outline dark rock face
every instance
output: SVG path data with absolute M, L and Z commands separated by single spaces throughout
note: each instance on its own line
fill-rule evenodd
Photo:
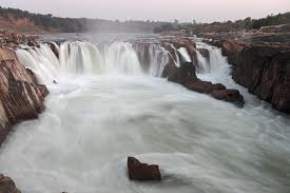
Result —
M 143 163 L 140 162 L 140 161 L 133 157 L 128 157 L 127 162 L 128 171 L 128 175 L 130 180 L 145 181 L 161 181 L 161 174 L 159 170 L 159 166 L 157 165 L 150 165 Z
M 201 55 L 205 58 L 208 60 L 206 61 L 210 61 L 210 53 L 208 49 L 203 48 L 199 48 L 198 50 Z
M 224 89 L 222 90 L 214 90 L 211 92 L 211 96 L 219 100 L 221 100 L 233 103 L 237 105 L 238 106 L 243 106 L 244 104 L 244 100 L 239 91 L 238 90 L 230 89 Z
M 45 86 L 38 83 L 36 78 L 32 71 L 25 69 L 23 65 L 20 64 L 13 50 L 6 48 L 0 48 L 0 146 L 3 141 L 11 129 L 12 125 L 20 121 L 24 120 L 37 118 L 39 113 L 43 111 L 44 107 L 44 99 L 48 92 L 47 88 Z
M 0 175 L 0 193 L 21 193 L 17 188 L 13 180 L 12 179 L 1 174 Z
M 232 103 L 238 106 L 239 107 L 243 107 L 244 103 L 244 101 L 243 97 L 238 90 L 232 89 L 226 89 L 226 87 L 224 85 L 220 84 L 214 84 L 210 82 L 197 79 L 198 80 L 193 80 L 185 83 L 187 84 L 183 85 L 190 90 L 192 90 L 201 93 L 211 95 L 212 97 L 217 99 L 220 100 Z
M 58 49 L 55 44 L 54 44 L 50 42 L 47 44 L 51 47 L 50 48 L 57 58 L 59 58 L 59 53 Z
M 166 77 L 173 76 L 173 75 L 177 70 L 178 72 L 178 69 L 175 64 L 177 60 L 177 56 L 178 57 L 175 52 L 175 50 L 171 45 L 171 43 L 167 42 L 163 42 L 162 45 L 168 52 L 169 56 L 169 60 L 163 71 L 162 76 L 162 77 Z
M 241 107 L 244 105 L 244 101 L 243 97 L 238 90 L 228 90 L 224 85 L 220 84 L 214 84 L 211 82 L 201 80 L 197 78 L 196 73 L 196 63 L 197 65 L 196 56 L 196 52 L 197 52 L 195 44 L 193 43 L 190 44 L 191 40 L 186 39 L 182 39 L 178 43 L 178 39 L 170 43 L 177 49 L 181 47 L 186 47 L 187 51 L 192 57 L 192 62 L 183 61 L 180 55 L 174 53 L 174 48 L 168 43 L 164 42 L 163 45 L 164 47 L 172 56 L 179 57 L 180 67 L 176 67 L 174 61 L 176 61 L 176 58 L 167 64 L 164 70 L 163 75 L 168 78 L 169 81 L 178 83 L 190 90 L 201 93 L 210 95 L 216 99 L 221 100 L 235 104 Z M 201 50 L 205 56 L 209 58 L 209 51 L 206 49 Z M 215 91 L 221 91 L 219 92 L 213 92 Z
M 168 51 L 169 55 L 169 61 L 167 65 L 165 67 L 162 75 L 163 77 L 167 77 L 174 76 L 174 75 L 178 69 L 175 64 L 178 59 L 182 62 L 180 63 L 186 63 L 185 61 L 181 61 L 184 59 L 178 54 L 177 49 L 184 47 L 189 55 L 192 62 L 190 64 L 195 68 L 197 64 L 196 45 L 191 39 L 183 38 L 173 38 L 175 39 L 163 40 L 162 41 L 162 46 Z M 188 66 L 189 64 L 190 63 L 186 64 L 184 64 Z
M 232 75 L 234 80 L 238 83 L 248 88 L 249 92 L 256 95 L 261 99 L 271 103 L 274 108 L 285 113 L 290 113 L 290 91 L 289 87 L 290 83 L 290 47 L 280 45 L 280 46 L 268 44 L 244 44 L 233 41 L 226 41 L 220 45 L 224 55 L 229 57 L 229 61 L 233 66 L 233 70 Z
M 197 79 L 195 72 L 195 67 L 191 64 L 193 63 L 187 62 L 181 63 L 181 66 L 174 71 L 168 76 L 168 80 L 174 82 L 179 83 L 183 85 L 187 82 L 194 79 Z

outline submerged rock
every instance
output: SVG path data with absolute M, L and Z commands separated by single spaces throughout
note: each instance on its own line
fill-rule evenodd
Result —
M 13 180 L 9 177 L 5 176 L 1 174 L 0 175 L 0 193 L 21 193 L 17 188 Z
M 161 181 L 161 174 L 159 170 L 159 166 L 157 165 L 149 165 L 145 163 L 142 163 L 137 159 L 133 157 L 128 157 L 127 161 L 128 175 L 130 180 L 145 181 Z

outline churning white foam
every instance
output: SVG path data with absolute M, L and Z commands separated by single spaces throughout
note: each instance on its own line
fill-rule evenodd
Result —
M 134 55 L 122 49 L 131 49 L 128 44 L 114 45 L 116 52 L 104 49 L 106 53 L 99 53 L 94 46 L 85 43 L 86 49 L 79 51 L 80 46 L 72 44 L 60 46 L 64 55 L 69 48 L 72 56 L 88 55 L 92 58 L 84 58 L 77 62 L 64 56 L 65 62 L 58 62 L 44 45 L 36 51 L 18 51 L 22 62 L 35 60 L 35 63 L 28 63 L 39 75 L 46 77 L 42 81 L 50 81 L 57 78 L 63 78 L 59 83 L 49 85 L 50 93 L 46 101 L 47 110 L 36 120 L 20 123 L 1 149 L 0 156 L 0 171 L 12 177 L 24 193 L 58 193 L 65 191 L 72 193 L 106 193 L 119 192 L 134 193 L 138 192 L 155 193 L 218 193 L 289 193 L 290 155 L 290 121 L 279 114 L 267 109 L 267 105 L 259 103 L 250 97 L 242 110 L 230 104 L 187 90 L 181 86 L 162 79 L 149 76 L 139 76 L 138 62 L 129 65 L 125 62 L 129 56 L 134 59 Z M 126 158 L 133 155 L 145 162 L 159 164 L 164 180 L 160 183 L 137 183 L 129 181 L 126 174 Z M 94 57 L 100 55 L 109 57 L 110 61 L 102 61 L 106 64 L 114 64 L 118 73 L 99 73 L 114 67 L 103 66 Z M 211 80 L 226 80 L 218 75 L 219 70 L 212 74 Z M 211 72 L 198 76 L 211 77 Z M 225 70 L 223 76 L 229 77 Z M 89 73 L 93 68 L 96 73 Z M 46 59 L 38 57 L 47 55 Z M 55 66 L 48 66 L 53 62 Z

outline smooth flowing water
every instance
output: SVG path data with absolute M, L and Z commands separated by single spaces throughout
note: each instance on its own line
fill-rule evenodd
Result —
M 235 84 L 230 77 L 230 68 L 219 49 L 201 43 L 197 46 L 209 48 L 211 54 L 209 66 L 203 69 L 203 74 L 198 74 L 199 78 L 223 83 L 229 87 L 237 88 L 244 94 L 246 101 L 245 107 L 241 109 L 227 103 L 188 90 L 177 84 L 171 83 L 163 78 L 151 76 L 159 74 L 152 71 L 145 73 L 142 69 L 136 53 L 131 44 L 124 42 L 116 42 L 100 48 L 88 42 L 65 42 L 60 47 L 60 59 L 58 60 L 46 44 L 35 50 L 18 50 L 19 59 L 34 71 L 49 88 L 50 94 L 46 100 L 46 110 L 38 120 L 29 121 L 19 124 L 0 151 L 0 171 L 12 177 L 24 193 L 58 193 L 65 191 L 72 193 L 110 193 L 114 192 L 137 193 L 290 193 L 290 120 L 283 115 L 272 111 L 270 107 L 247 93 L 245 89 Z M 138 183 L 129 181 L 127 177 L 126 156 L 135 156 L 143 162 L 159 164 L 164 180 L 160 183 Z M 206 66 L 205 59 L 199 58 L 200 65 Z

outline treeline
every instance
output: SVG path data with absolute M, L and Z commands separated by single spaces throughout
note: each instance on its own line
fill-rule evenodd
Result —
M 37 26 L 43 29 L 48 31 L 51 30 L 55 30 L 63 32 L 79 32 L 87 30 L 86 26 L 86 19 L 76 19 L 66 18 L 54 17 L 50 14 L 42 15 L 44 14 L 36 14 L 25 11 L 18 9 L 8 8 L 4 8 L 0 7 L 0 16 L 8 20 L 15 20 L 27 18 Z
M 0 7 L 0 19 L 3 18 L 9 20 L 29 19 L 35 25 L 46 31 L 71 32 L 77 32 L 98 31 L 102 31 L 109 32 L 107 31 L 126 32 L 153 32 L 154 28 L 155 28 L 163 24 L 163 22 L 145 21 L 127 21 L 123 22 L 117 21 L 119 20 L 114 21 L 99 19 L 75 18 L 67 18 L 55 17 L 50 14 L 36 14 L 25 11 L 18 9 L 10 8 L 6 8 Z
M 290 24 L 290 12 L 287 12 L 287 13 L 275 15 L 270 15 L 265 18 L 259 19 L 253 19 L 249 17 L 242 20 L 222 22 L 204 23 L 197 23 L 194 21 L 191 23 L 183 23 L 176 25 L 176 23 L 168 23 L 161 26 L 157 28 L 155 28 L 155 32 L 159 32 L 157 33 L 168 31 L 175 31 L 182 30 L 186 32 L 187 33 L 192 33 L 199 34 L 197 33 L 216 32 L 232 32 L 244 30 L 258 30 L 263 27 L 268 26 L 286 24 Z
M 275 15 L 270 15 L 265 18 L 260 19 L 256 20 L 252 20 L 252 28 L 254 29 L 258 29 L 264 26 L 276 25 L 285 24 L 290 24 L 290 12 L 287 12 L 287 13 Z

